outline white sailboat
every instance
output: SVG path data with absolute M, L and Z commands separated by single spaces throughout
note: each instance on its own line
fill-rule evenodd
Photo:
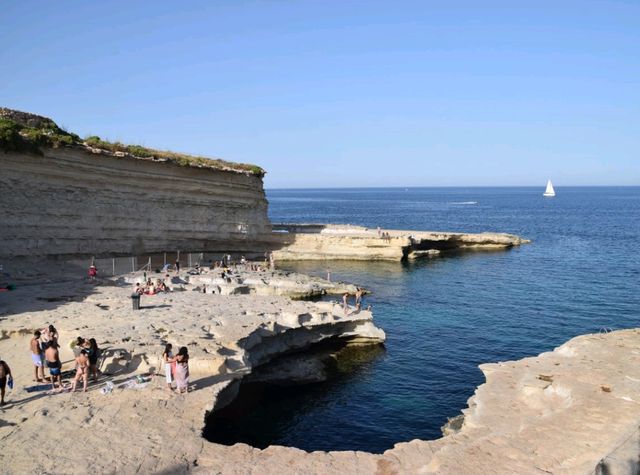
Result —
M 543 196 L 548 197 L 554 197 L 555 195 L 555 191 L 552 184 L 551 180 L 548 180 L 545 192 L 544 191 Z

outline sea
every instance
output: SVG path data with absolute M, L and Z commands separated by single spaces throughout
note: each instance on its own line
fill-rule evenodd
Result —
M 300 387 L 274 389 L 233 421 L 233 426 L 224 428 L 223 443 L 244 442 L 260 447 L 276 444 L 311 450 L 358 450 L 380 453 L 402 441 L 440 438 L 442 425 L 459 414 L 484 379 L 479 364 L 519 359 L 552 350 L 575 336 L 640 326 L 640 187 L 557 187 L 555 198 L 543 198 L 544 187 L 490 188 L 392 188 L 267 190 L 270 217 L 273 223 L 350 223 L 374 228 L 411 230 L 512 233 L 531 239 L 532 243 L 505 251 L 461 253 L 413 262 L 301 262 L 280 267 L 323 277 L 330 270 L 332 280 L 344 280 L 362 285 L 372 292 L 364 298 L 364 305 L 372 305 L 375 324 L 384 329 L 388 338 L 383 349 L 363 356 L 332 381 Z

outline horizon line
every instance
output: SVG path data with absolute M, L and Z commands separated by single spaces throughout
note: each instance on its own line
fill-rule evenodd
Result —
M 393 186 L 341 186 L 327 187 L 323 186 L 311 187 L 265 187 L 264 190 L 333 190 L 340 189 L 344 190 L 373 189 L 414 189 L 437 188 L 537 188 L 544 189 L 546 185 L 444 185 L 408 186 L 397 185 Z M 575 188 L 639 188 L 640 184 L 636 185 L 559 185 L 554 184 L 554 188 L 558 189 Z

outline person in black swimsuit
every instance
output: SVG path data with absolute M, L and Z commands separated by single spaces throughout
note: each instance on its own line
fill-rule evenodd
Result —
M 97 362 L 99 355 L 99 350 L 96 339 L 92 337 L 89 341 L 90 346 L 89 347 L 89 352 L 88 356 L 89 362 L 89 374 L 93 374 L 93 378 L 94 382 L 98 382 L 98 375 Z

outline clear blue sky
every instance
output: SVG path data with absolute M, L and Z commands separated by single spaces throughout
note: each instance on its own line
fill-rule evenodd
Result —
M 7 1 L 0 12 L 0 105 L 43 114 L 81 135 L 97 134 L 104 138 L 261 165 L 269 172 L 264 183 L 269 187 L 492 185 L 543 185 L 549 176 L 558 185 L 640 185 L 640 1 L 390 1 L 382 2 L 316 1 L 89 2 Z

